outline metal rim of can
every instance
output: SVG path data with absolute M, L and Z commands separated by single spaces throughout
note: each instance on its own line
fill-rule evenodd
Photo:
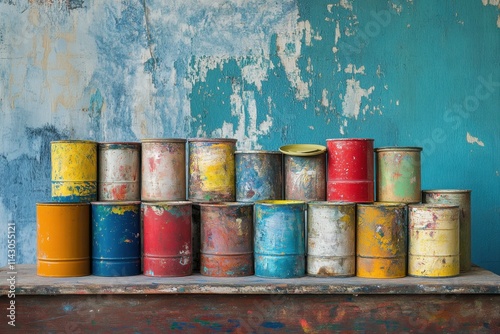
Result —
M 98 142 L 99 148 L 106 148 L 109 146 L 118 145 L 134 147 L 140 147 L 141 143 L 137 142 Z
M 427 208 L 438 209 L 442 209 L 459 208 L 459 206 L 457 205 L 441 204 L 421 203 L 419 204 L 410 204 L 407 206 L 411 209 Z
M 186 140 L 189 142 L 229 142 L 236 143 L 237 141 L 237 139 L 229 138 L 190 138 Z
M 241 150 L 239 151 L 235 151 L 235 154 L 283 154 L 279 151 L 275 151 L 257 150 Z
M 402 202 L 374 202 L 370 203 L 357 203 L 357 206 L 364 207 L 403 207 L 407 206 L 407 204 Z
M 96 144 L 99 142 L 88 140 L 60 140 L 56 141 L 51 141 L 51 144 L 58 143 L 81 143 Z
M 450 194 L 467 193 L 471 193 L 471 190 L 466 189 L 462 190 L 458 189 L 431 189 L 429 190 L 422 190 L 422 193 L 443 193 Z
M 39 206 L 89 206 L 90 204 L 91 203 L 81 202 L 37 202 L 36 205 Z
M 141 204 L 141 201 L 93 201 L 89 203 L 92 205 L 96 205 L 111 206 L 130 205 L 137 205 Z
M 198 205 L 204 207 L 231 207 L 236 206 L 234 207 L 247 206 L 253 206 L 253 203 L 249 202 L 203 202 L 198 204 Z
M 374 152 L 378 152 L 397 151 L 410 151 L 419 152 L 423 150 L 422 147 L 399 147 L 395 146 L 397 147 L 384 147 L 376 148 L 375 147 Z
M 372 141 L 373 143 L 374 139 L 370 138 L 333 138 L 331 139 L 326 139 L 326 142 L 333 141 Z
M 188 140 L 180 138 L 179 138 L 150 138 L 146 139 L 140 139 L 141 143 L 167 143 L 171 142 L 176 143 L 184 143 Z
M 156 206 L 173 206 L 186 205 L 190 205 L 194 203 L 190 201 L 143 201 L 139 203 L 143 204 L 141 205 Z
M 255 204 L 257 204 L 269 206 L 273 206 L 290 205 L 302 205 L 307 203 L 306 201 L 294 200 L 259 200 L 261 201 L 256 201 Z
M 342 201 L 311 201 L 307 202 L 308 205 L 325 206 L 350 206 L 354 204 L 355 205 L 356 203 L 354 202 Z

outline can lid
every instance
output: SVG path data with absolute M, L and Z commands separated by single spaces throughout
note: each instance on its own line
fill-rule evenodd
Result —
M 356 204 L 355 202 L 341 201 L 314 201 L 316 200 L 307 202 L 308 205 L 313 206 L 355 206 Z
M 90 206 L 90 203 L 88 202 L 38 202 L 37 201 L 36 206 L 88 206 L 86 207 Z
M 372 141 L 373 143 L 374 139 L 370 138 L 334 138 L 332 139 L 326 139 L 327 143 L 329 141 Z
M 257 150 L 238 150 L 240 151 L 235 151 L 235 154 L 282 154 L 282 152 L 278 151 Z
M 432 193 L 438 193 L 453 194 L 466 193 L 470 193 L 471 191 L 472 190 L 464 189 L 431 189 L 429 190 L 422 190 L 422 193 L 427 193 L 425 194 Z
M 294 200 L 259 200 L 261 201 L 256 201 L 255 204 L 266 205 L 271 205 L 269 206 L 276 205 L 298 205 L 296 204 L 302 205 L 306 204 L 306 201 Z
M 358 203 L 357 206 L 370 207 L 406 207 L 407 205 L 407 203 L 399 202 L 383 202 L 377 201 L 379 202 L 365 203 Z
M 104 148 L 110 148 L 129 147 L 138 147 L 142 144 L 138 142 L 99 142 L 99 147 Z
M 283 153 L 288 155 L 297 156 L 311 156 L 318 155 L 325 152 L 326 151 L 326 147 L 322 145 L 308 144 L 292 144 L 288 145 L 280 146 L 279 150 Z
M 190 201 L 181 200 L 175 201 L 169 201 L 165 200 L 167 201 L 142 201 L 141 204 L 143 206 L 172 206 L 187 205 L 191 205 L 194 204 Z
M 121 206 L 140 205 L 141 203 L 141 201 L 93 201 L 89 203 L 92 205 L 112 206 Z
M 203 202 L 198 204 L 203 207 L 231 207 L 235 206 L 239 207 L 246 206 L 253 206 L 253 203 L 249 202 Z
M 420 203 L 416 204 L 410 204 L 407 206 L 411 209 L 427 209 L 425 208 L 432 209 L 442 209 L 459 208 L 459 206 L 458 205 L 446 204 L 442 204 L 424 203 Z
M 233 143 L 237 142 L 237 139 L 229 138 L 190 138 L 186 141 L 191 142 L 235 142 Z
M 422 151 L 422 148 L 420 147 L 400 147 L 397 146 L 393 147 L 385 147 L 375 148 L 374 150 L 375 152 L 388 151 L 418 151 L 418 152 Z
M 51 144 L 68 143 L 73 143 L 78 144 L 76 143 L 82 144 L 86 144 L 84 143 L 91 144 L 97 144 L 97 142 L 96 141 L 86 140 L 58 140 L 56 141 L 51 141 Z
M 186 139 L 178 138 L 149 138 L 147 139 L 141 139 L 141 142 L 144 143 L 153 143 L 158 142 L 163 143 L 174 142 L 178 142 L 185 143 L 186 141 Z

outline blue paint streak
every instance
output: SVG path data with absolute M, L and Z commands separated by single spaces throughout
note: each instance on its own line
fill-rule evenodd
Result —
M 276 329 L 280 329 L 285 327 L 285 325 L 283 323 L 279 322 L 265 322 L 260 325 L 265 328 Z

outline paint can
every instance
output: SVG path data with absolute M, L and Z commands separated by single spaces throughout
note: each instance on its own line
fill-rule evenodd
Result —
M 327 145 L 328 163 L 327 196 L 327 201 L 346 201 L 360 203 L 366 203 L 373 202 L 374 198 L 374 176 L 373 139 L 357 138 L 341 138 L 339 139 L 329 139 L 326 141 Z
M 372 204 L 357 204 L 357 211 L 356 236 L 357 251 L 356 262 L 357 269 L 355 274 L 359 277 L 370 278 L 400 278 L 406 276 L 407 268 L 407 247 L 408 243 L 407 234 L 407 206 L 403 203 L 383 203 L 377 202 Z
M 260 277 L 283 278 L 293 278 L 305 276 L 305 214 L 304 216 L 305 205 L 305 201 L 281 200 L 266 200 L 256 202 L 254 206 L 255 219 L 254 252 L 255 275 Z
M 308 235 L 307 240 L 308 244 L 307 263 L 307 274 L 311 276 L 331 276 L 346 277 L 355 275 L 355 242 L 356 220 L 356 207 L 355 203 L 341 202 L 309 202 L 307 211 Z
M 230 139 L 222 138 L 216 139 L 196 138 L 188 140 L 189 152 L 189 200 L 195 202 L 218 202 L 225 201 L 230 202 L 235 201 L 236 197 L 235 180 L 235 160 L 234 155 L 236 143 L 236 139 Z
M 37 203 L 36 207 L 37 223 L 37 275 L 51 277 L 70 277 L 90 275 L 90 205 L 87 203 Z
M 284 190 L 286 200 L 313 201 L 324 201 L 326 198 L 326 153 L 323 152 L 319 154 L 308 156 L 298 156 L 290 154 L 284 154 L 284 177 L 285 181 Z
M 140 179 L 141 171 L 140 167 L 141 153 L 140 154 L 141 147 L 140 143 L 127 143 L 100 143 L 98 146 L 98 164 L 99 168 L 98 179 L 98 197 L 99 201 L 140 201 L 141 197 L 140 189 L 141 189 Z
M 146 139 L 142 141 L 141 190 L 141 197 L 142 201 L 184 201 L 186 198 L 186 139 Z
M 450 277 L 458 275 L 460 271 L 459 248 L 459 220 L 460 210 L 459 206 L 440 204 L 414 204 L 409 206 L 409 247 L 408 274 L 412 276 L 425 277 Z
M 283 183 L 282 160 L 282 153 L 278 151 L 235 151 L 236 179 L 236 201 L 241 202 L 254 202 L 260 200 L 279 200 L 283 199 Z
M 113 277 L 139 275 L 141 272 L 140 217 L 140 201 L 124 201 L 122 202 L 92 202 L 92 274 L 98 276 Z
M 97 143 L 92 141 L 72 140 L 67 140 L 63 141 L 51 141 L 51 176 L 52 184 L 51 188 L 52 196 L 52 200 L 56 202 L 88 202 L 97 200 Z
M 201 258 L 200 271 L 202 275 L 221 277 L 236 277 L 253 275 L 253 203 L 223 202 L 220 203 L 206 203 L 200 204 L 201 238 Z
M 186 276 L 192 274 L 192 233 L 191 229 L 192 211 L 192 204 L 188 201 L 171 201 L 167 202 L 143 202 L 144 238 L 144 275 L 149 276 Z
M 442 189 L 440 190 L 426 190 L 422 192 L 423 200 L 424 203 L 435 204 L 459 205 L 460 211 L 459 221 L 460 221 L 459 229 L 460 239 L 459 237 L 460 257 L 460 272 L 468 272 L 471 268 L 471 190 L 446 190 Z
M 192 248 L 193 268 L 193 272 L 200 272 L 200 257 L 201 237 L 201 233 L 200 210 L 200 204 L 196 203 L 192 203 Z
M 377 177 L 377 188 L 376 186 L 377 201 L 384 202 L 419 203 L 421 200 L 421 154 L 422 148 L 418 147 L 386 147 L 375 149 L 376 155 Z

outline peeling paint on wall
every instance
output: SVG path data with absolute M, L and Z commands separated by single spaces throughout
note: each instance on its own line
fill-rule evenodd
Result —
M 485 146 L 483 142 L 478 138 L 471 135 L 469 134 L 471 133 L 467 132 L 466 137 L 467 142 L 471 144 L 476 144 L 483 147 Z

